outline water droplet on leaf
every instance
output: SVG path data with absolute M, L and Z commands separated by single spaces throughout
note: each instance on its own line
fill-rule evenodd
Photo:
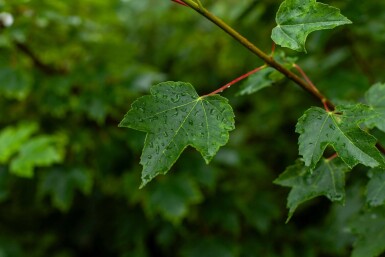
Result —
M 175 103 L 179 102 L 180 98 L 180 96 L 181 95 L 177 94 L 175 96 L 171 98 L 171 100 L 174 104 Z

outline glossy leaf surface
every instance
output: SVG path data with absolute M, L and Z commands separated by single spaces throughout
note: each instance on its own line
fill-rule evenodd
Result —
M 338 107 L 332 112 L 328 112 L 323 109 L 317 107 L 313 107 L 306 111 L 304 115 L 299 120 L 296 127 L 296 132 L 300 134 L 299 141 L 299 154 L 302 155 L 306 166 L 310 166 L 310 168 L 314 168 L 320 159 L 327 146 L 331 145 L 344 162 L 351 168 L 360 163 L 370 167 L 384 166 L 384 160 L 380 153 L 375 146 L 376 142 L 376 138 L 361 129 L 358 125 L 366 120 L 365 119 L 372 116 L 371 110 L 366 106 L 359 104 L 354 106 Z
M 188 83 L 180 82 L 165 82 L 151 87 L 151 95 L 142 97 L 134 102 L 131 109 L 118 126 L 127 127 L 147 132 L 145 143 L 141 158 L 141 164 L 143 165 L 142 180 L 142 187 L 158 174 L 165 174 L 175 162 L 186 147 L 190 144 L 200 152 L 207 163 L 214 157 L 220 146 L 223 146 L 228 140 L 229 136 L 228 132 L 234 128 L 234 115 L 231 106 L 228 104 L 226 99 L 218 95 L 203 97 L 199 97 L 192 85 Z

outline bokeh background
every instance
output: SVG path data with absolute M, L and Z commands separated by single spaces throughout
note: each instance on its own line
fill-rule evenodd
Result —
M 190 9 L 166 0 L 0 0 L 0 12 L 12 15 L 14 24 L 0 27 L 0 257 L 73 257 L 77 256 L 162 257 L 180 256 L 184 257 L 321 256 L 348 256 L 355 238 L 349 226 L 349 219 L 360 204 L 365 176 L 356 172 L 348 177 L 348 200 L 345 208 L 320 197 L 299 207 L 290 223 L 284 224 L 287 216 L 286 199 L 289 190 L 273 184 L 273 180 L 298 158 L 295 124 L 305 109 L 321 104 L 289 81 L 283 81 L 252 95 L 238 97 L 239 83 L 223 93 L 233 107 L 236 115 L 236 129 L 230 133 L 230 142 L 221 149 L 210 165 L 206 165 L 198 152 L 189 147 L 167 175 L 158 177 L 139 191 L 141 171 L 139 161 L 145 133 L 116 127 L 135 99 L 148 93 L 151 85 L 167 80 L 191 82 L 199 94 L 206 94 L 263 63 L 219 29 Z M 288 55 L 299 57 L 298 62 L 322 91 L 337 103 L 360 100 L 373 82 L 385 81 L 385 2 L 376 0 L 332 0 L 324 2 L 340 8 L 343 14 L 353 21 L 353 25 L 312 33 L 307 42 L 307 55 L 286 50 Z M 200 0 L 211 10 L 268 53 L 272 45 L 270 34 L 280 1 L 234 0 L 218 1 Z

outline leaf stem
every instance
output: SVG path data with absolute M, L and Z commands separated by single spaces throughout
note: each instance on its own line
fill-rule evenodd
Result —
M 294 63 L 293 66 L 301 75 L 303 77 L 310 87 L 312 87 L 315 91 L 319 92 L 318 88 L 312 82 L 304 71 L 298 64 Z M 330 110 L 328 105 L 331 103 L 325 98 L 321 99 L 321 101 L 323 104 L 326 111 L 329 112 Z M 333 107 L 332 107 L 333 109 L 335 108 Z
M 223 30 L 250 51 L 256 55 L 261 59 L 269 66 L 274 68 L 301 87 L 326 104 L 329 108 L 334 109 L 334 105 L 323 95 L 317 90 L 302 79 L 297 75 L 277 62 L 267 54 L 261 50 L 239 33 L 219 18 L 206 9 L 196 3 L 192 0 L 180 0 L 187 4 L 191 8 L 209 20 Z
M 221 87 L 214 91 L 208 94 L 201 96 L 204 97 L 210 96 L 212 95 L 223 92 L 225 89 L 229 88 L 234 84 L 240 81 L 257 72 L 267 67 L 267 65 L 263 65 L 261 66 L 256 68 L 244 74 Z
M 180 0 L 172 0 L 174 2 L 185 6 L 189 6 L 187 4 Z
M 201 7 L 201 9 L 204 8 L 200 0 L 195 0 L 197 3 L 200 9 Z
M 314 90 L 319 92 L 318 90 L 312 82 L 307 75 L 300 66 L 295 63 L 294 62 L 293 66 L 296 70 L 297 69 L 302 76 L 305 80 L 313 89 Z
M 276 46 L 275 42 L 273 42 L 271 52 L 271 56 L 273 57 L 275 53 Z
M 209 20 L 216 25 L 241 44 L 254 54 L 256 55 L 265 62 L 265 65 L 269 66 L 277 70 L 305 90 L 320 100 L 323 104 L 326 111 L 333 110 L 335 108 L 334 104 L 323 95 L 311 82 L 306 75 L 304 76 L 305 80 L 302 79 L 294 73 L 277 62 L 272 57 L 268 55 L 257 47 L 247 39 L 219 18 L 203 7 L 202 4 L 198 4 L 192 0 L 175 0 L 175 1 L 184 3 L 191 8 Z M 385 148 L 379 143 L 377 143 L 376 146 L 379 151 L 385 154 Z M 221 88 L 205 96 L 211 95 L 221 91 L 219 90 L 224 88 L 222 86 Z M 272 50 L 275 50 L 275 46 L 274 46 Z M 227 83 L 224 87 L 228 86 Z M 310 81 L 305 81 L 308 79 Z
M 338 153 L 337 152 L 335 153 L 326 159 L 328 161 L 330 161 L 338 157 Z
M 327 103 L 326 99 L 322 99 L 322 102 L 324 106 L 324 109 L 328 112 L 330 112 L 330 110 Z

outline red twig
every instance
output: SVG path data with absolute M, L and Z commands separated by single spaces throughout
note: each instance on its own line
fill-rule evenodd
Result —
M 262 65 L 262 66 L 256 68 L 250 71 L 235 79 L 225 85 L 214 91 L 208 94 L 201 96 L 204 97 L 210 96 L 212 95 L 223 92 L 226 89 L 230 87 L 234 84 L 238 82 L 259 71 L 267 67 L 266 65 Z
M 293 64 L 293 66 L 301 75 L 305 80 L 310 87 L 315 91 L 319 93 L 319 91 L 317 88 L 309 78 L 300 66 L 296 64 Z M 321 100 L 324 106 L 325 110 L 329 112 L 330 111 L 329 107 L 333 109 L 334 109 L 334 105 L 325 98 L 322 98 Z
M 326 99 L 322 99 L 322 102 L 326 111 L 329 112 L 330 112 Z
M 274 43 L 273 41 L 271 52 L 271 56 L 275 56 L 274 55 L 276 47 L 275 41 Z
M 319 92 L 318 90 L 306 74 L 300 66 L 296 64 L 293 64 L 294 68 L 296 68 L 305 80 L 312 88 L 318 92 Z
M 181 0 L 172 0 L 174 2 L 185 6 L 189 6 Z
M 338 157 L 338 153 L 335 153 L 326 159 L 329 161 L 330 161 Z

